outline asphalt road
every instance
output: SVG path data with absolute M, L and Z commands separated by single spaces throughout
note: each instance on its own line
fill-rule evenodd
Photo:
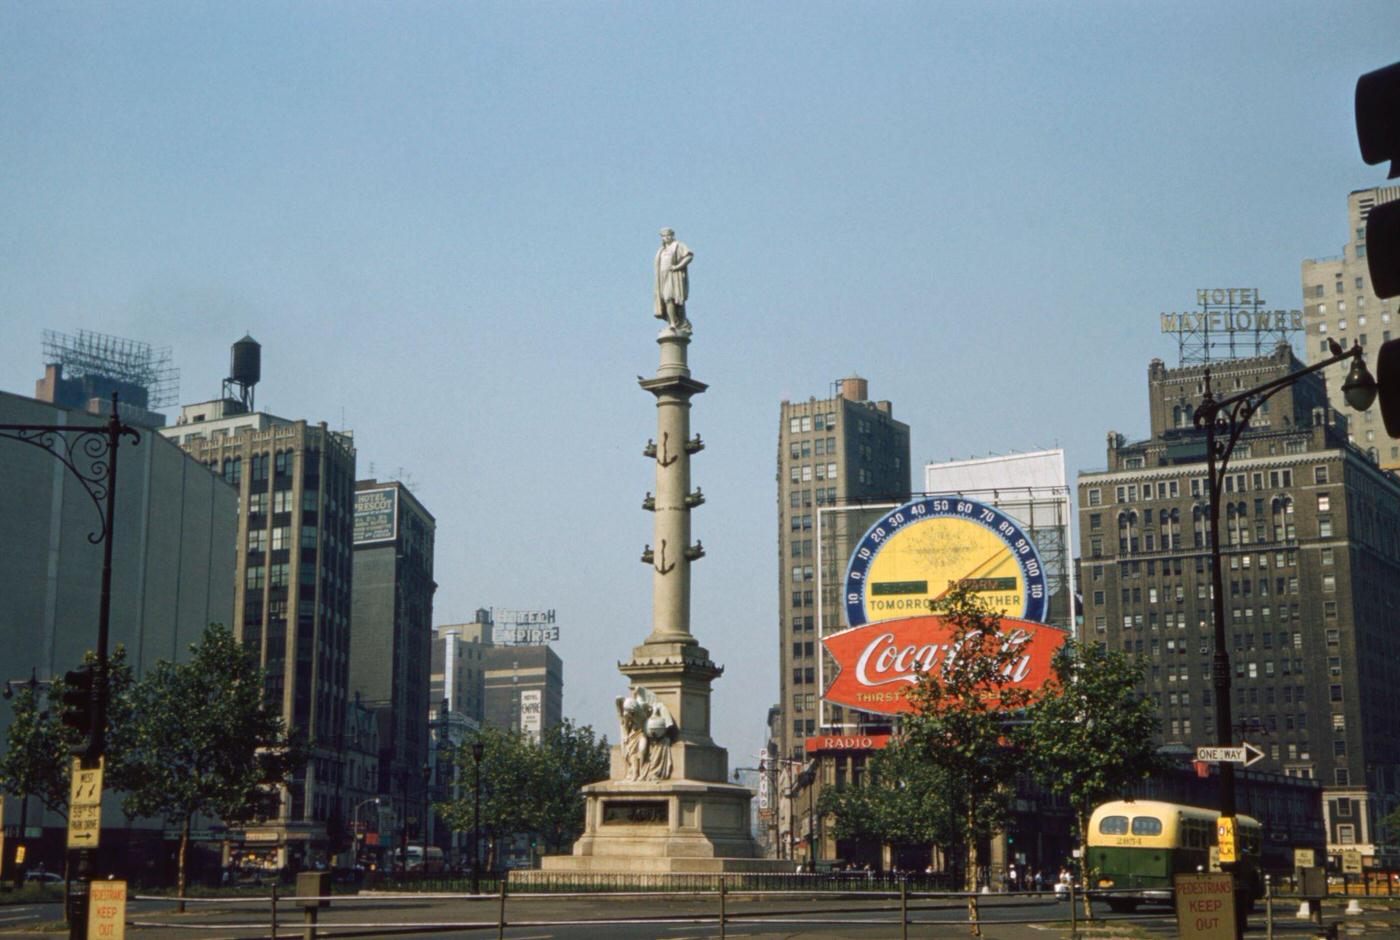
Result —
M 654 898 L 539 899 L 522 896 L 508 900 L 506 937 L 515 940 L 702 940 L 718 937 L 718 900 L 689 901 Z M 887 940 L 900 937 L 897 902 L 848 900 L 806 897 L 728 902 L 726 938 L 785 938 Z M 497 900 L 472 901 L 457 897 L 392 897 L 337 898 L 330 908 L 320 912 L 320 925 L 335 936 L 384 937 L 496 936 Z M 127 937 L 133 940 L 245 940 L 271 936 L 268 905 L 235 905 L 224 899 L 190 905 L 186 915 L 175 914 L 171 901 L 134 901 L 129 905 Z M 986 940 L 1045 940 L 1068 935 L 1068 905 L 1051 900 L 995 898 L 980 904 Z M 910 936 L 922 939 L 968 937 L 964 904 L 940 900 L 911 902 Z M 0 907 L 0 937 L 53 935 L 61 910 L 56 903 Z M 1105 914 L 1104 920 L 1133 925 L 1148 936 L 1175 937 L 1175 923 L 1163 907 L 1123 916 Z M 1400 916 L 1369 912 L 1367 916 L 1346 918 L 1354 936 L 1400 936 Z M 1315 929 L 1292 916 L 1296 906 L 1279 904 L 1274 932 L 1278 937 L 1309 938 Z M 279 905 L 279 938 L 302 937 L 302 911 L 286 902 Z M 1264 937 L 1262 913 L 1251 919 L 1250 937 Z M 1327 909 L 1327 922 L 1341 918 L 1341 906 Z M 581 925 L 550 923 L 559 921 L 591 921 Z

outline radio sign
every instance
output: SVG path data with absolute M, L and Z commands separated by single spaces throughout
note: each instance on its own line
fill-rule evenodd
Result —
M 913 709 L 905 697 L 921 672 L 941 669 L 959 653 L 954 643 L 956 627 L 942 616 L 930 615 L 864 624 L 829 636 L 821 641 L 836 662 L 839 672 L 822 697 L 827 702 L 864 711 L 885 714 L 907 713 Z M 1069 637 L 1066 631 L 1040 623 L 1003 616 L 999 621 L 998 632 L 1003 648 L 1015 652 L 1015 658 L 1007 668 L 1008 687 L 1036 691 L 1051 678 L 1053 658 Z
M 826 735 L 807 738 L 805 742 L 805 751 L 811 753 L 838 751 L 858 751 L 882 749 L 888 745 L 891 735 L 887 734 L 865 734 L 861 735 Z

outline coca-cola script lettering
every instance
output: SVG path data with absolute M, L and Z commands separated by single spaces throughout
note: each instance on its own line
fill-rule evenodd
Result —
M 903 693 L 916 682 L 920 672 L 945 669 L 960 653 L 953 626 L 940 616 L 928 615 L 862 625 L 830 636 L 822 641 L 837 663 L 839 672 L 824 694 L 826 701 L 871 712 L 892 714 L 911 710 Z M 1052 657 L 1068 637 L 1065 631 L 1043 624 L 1011 618 L 1001 618 L 998 632 L 1003 649 L 1014 652 L 1015 658 L 1002 670 L 1013 687 L 1030 690 L 1038 689 L 1050 677 Z

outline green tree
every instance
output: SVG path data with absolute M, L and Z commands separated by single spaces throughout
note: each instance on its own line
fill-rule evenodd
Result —
M 55 678 L 34 688 L 21 684 L 12 701 L 12 717 L 5 750 L 0 757 L 0 788 L 15 796 L 29 795 L 37 799 L 48 809 L 66 818 L 70 791 L 72 751 L 85 742 L 80 734 L 63 723 L 58 705 L 65 690 L 63 677 Z M 126 713 L 125 698 L 131 683 L 131 671 L 124 648 L 119 646 L 109 656 L 109 729 L 119 727 Z M 95 664 L 95 655 L 89 652 L 84 664 Z M 114 766 L 109 746 L 108 769 Z
M 537 743 L 518 731 L 484 727 L 477 736 L 484 748 L 481 763 L 481 835 L 488 840 L 487 867 L 495 867 L 501 841 L 519 834 L 538 833 L 557 851 L 572 843 L 582 831 L 585 812 L 581 786 L 608 777 L 608 747 L 605 739 L 598 739 L 590 726 L 578 727 L 568 720 L 544 732 Z M 456 760 L 462 783 L 460 797 L 437 804 L 437 810 L 452 831 L 470 832 L 474 821 L 473 758 L 470 742 L 457 749 Z
M 111 749 L 122 757 L 112 770 L 112 784 L 126 792 L 123 807 L 129 815 L 162 818 L 181 827 L 177 889 L 183 909 L 190 827 L 196 814 L 217 817 L 231 826 L 275 813 L 280 796 L 279 789 L 304 762 L 302 750 L 290 742 L 279 713 L 264 703 L 262 671 L 231 633 L 220 624 L 210 624 L 199 643 L 192 644 L 188 663 L 161 661 L 131 689 L 127 697 L 128 715 L 118 728 Z
M 1022 653 L 1000 634 L 1000 616 L 974 593 L 958 584 L 947 593 L 938 610 L 954 633 L 939 659 L 919 674 L 907 697 L 914 710 L 902 722 L 901 737 L 916 759 L 936 768 L 942 781 L 951 846 L 963 849 L 965 890 L 973 892 L 977 889 L 978 845 L 1003 830 L 1010 817 L 1014 779 L 1025 767 L 1026 757 L 1009 737 L 1006 714 L 1026 707 L 1031 693 L 1015 685 L 1011 674 Z M 975 914 L 976 895 L 969 895 L 969 913 Z
M 1095 644 L 1069 643 L 1060 650 L 1053 663 L 1053 678 L 1042 688 L 1028 711 L 1027 735 L 1034 741 L 1033 755 L 1036 774 L 1048 788 L 1064 797 L 1074 812 L 1076 842 L 1086 863 L 1080 867 L 1084 886 L 1089 884 L 1086 841 L 1089 815 L 1097 804 L 1123 796 L 1130 786 L 1164 767 L 1155 742 L 1159 724 L 1151 701 L 1138 692 L 1144 669 L 1137 660 L 1117 651 L 1108 651 Z M 1088 911 L 1088 891 L 1083 894 Z
M 945 844 L 955 836 L 956 830 L 946 795 L 946 781 L 942 768 L 926 760 L 921 750 L 902 735 L 897 735 L 885 749 L 875 752 L 867 763 L 864 781 L 859 786 L 853 783 L 837 788 L 823 788 L 817 807 L 818 813 L 829 820 L 833 835 L 840 840 L 870 840 L 890 845 Z
M 536 829 L 542 836 L 548 849 L 553 852 L 567 851 L 583 832 L 585 816 L 585 801 L 581 787 L 607 778 L 609 773 L 609 747 L 605 738 L 599 738 L 590 726 L 579 726 L 566 719 L 542 733 L 539 746 L 543 759 L 539 766 L 541 773 L 537 790 L 540 800 Z

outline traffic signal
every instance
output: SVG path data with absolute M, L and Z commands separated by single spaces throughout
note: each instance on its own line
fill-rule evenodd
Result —
M 1370 165 L 1391 161 L 1388 178 L 1400 177 L 1400 62 L 1390 66 L 1362 75 L 1355 86 L 1355 112 L 1358 140 L 1363 160 Z M 1365 249 L 1373 290 L 1381 299 L 1400 295 L 1400 201 L 1392 201 L 1373 207 L 1367 217 Z
M 75 730 L 85 739 L 84 745 L 91 732 L 92 698 L 95 679 L 95 668 L 91 665 L 85 665 L 65 673 L 61 698 L 63 724 Z

